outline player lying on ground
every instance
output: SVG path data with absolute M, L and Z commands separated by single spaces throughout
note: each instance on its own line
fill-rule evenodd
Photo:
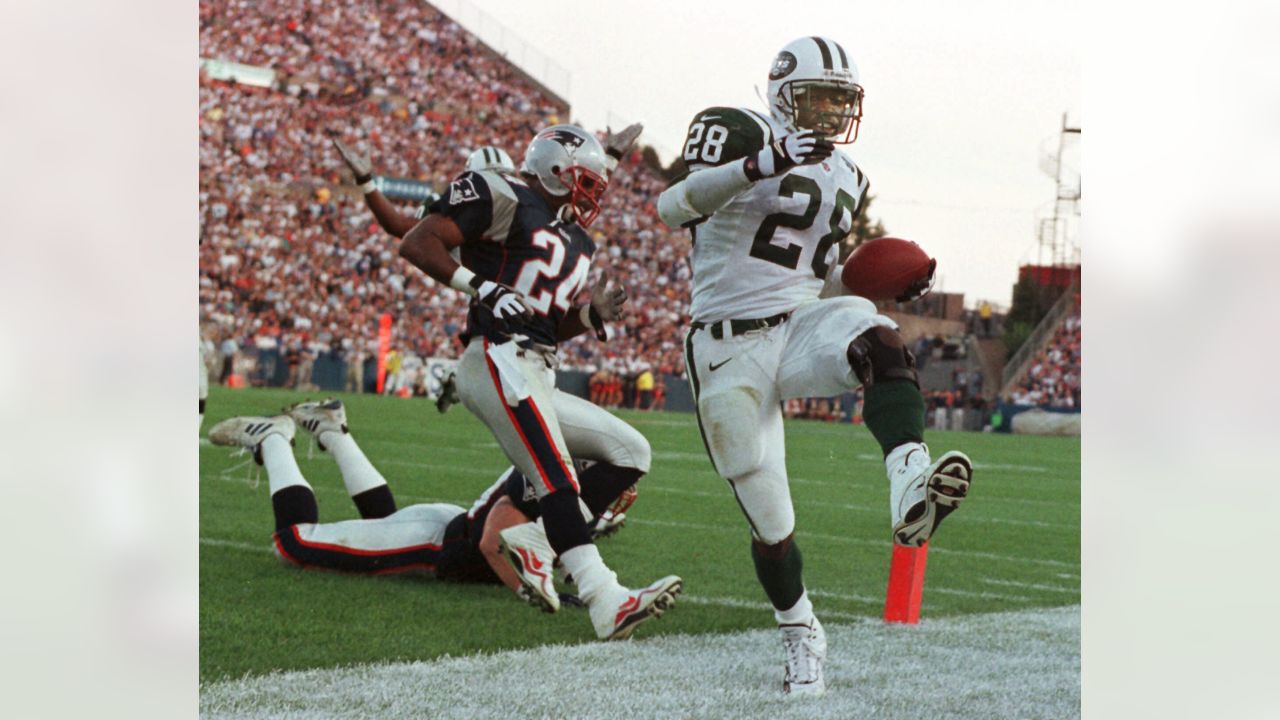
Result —
M 636 623 L 663 613 L 683 586 L 680 577 L 668 576 L 635 591 L 622 586 L 596 550 L 579 508 L 579 480 L 570 457 L 596 458 L 600 448 L 635 444 L 627 438 L 639 433 L 603 409 L 555 388 L 556 345 L 591 329 L 603 341 L 606 323 L 621 317 L 626 294 L 602 276 L 584 304 L 574 305 L 586 289 L 595 245 L 584 229 L 598 214 L 613 160 L 624 155 L 639 130 L 627 137 L 610 138 L 608 154 L 594 136 L 572 125 L 555 125 L 538 132 L 527 147 L 518 176 L 492 171 L 467 172 L 455 179 L 424 219 L 405 236 L 399 254 L 430 277 L 472 297 L 464 339 L 467 347 L 457 366 L 457 390 L 462 403 L 488 427 L 513 464 L 534 482 L 548 541 L 576 582 L 599 638 L 628 637 Z M 534 599 L 551 612 L 559 608 L 557 596 L 541 592 L 540 570 L 522 562 L 524 544 L 517 528 L 500 534 L 507 554 Z M 642 458 L 610 453 L 623 483 L 635 472 L 648 472 L 649 455 L 646 441 Z
M 531 485 L 514 467 L 507 470 L 466 510 L 451 504 L 417 504 L 398 509 L 387 482 L 360 449 L 349 432 L 341 401 L 297 403 L 285 414 L 272 417 L 235 417 L 220 422 L 209 431 L 210 441 L 217 445 L 245 447 L 266 468 L 276 524 L 272 542 L 279 557 L 300 567 L 379 575 L 420 571 L 441 580 L 460 582 L 503 583 L 523 599 L 528 592 L 499 550 L 499 532 L 518 527 L 531 538 L 543 533 L 536 520 L 540 514 Z M 344 484 L 363 519 L 320 524 L 316 496 L 297 465 L 291 448 L 296 423 L 312 433 L 321 449 L 332 454 L 339 467 Z M 617 489 L 606 482 L 594 482 L 589 463 L 580 463 L 588 468 L 583 474 L 583 512 L 590 516 L 597 537 L 615 532 L 625 520 L 625 511 L 636 498 L 634 488 Z M 550 569 L 556 562 L 543 536 L 537 561 Z M 544 592 L 556 592 L 549 572 Z M 560 595 L 561 599 L 579 605 L 576 596 Z
M 950 451 L 933 463 L 923 440 L 925 406 L 913 361 L 893 323 L 868 300 L 850 296 L 818 299 L 833 271 L 839 284 L 838 242 L 848 234 L 866 196 L 869 180 L 848 156 L 833 146 L 856 139 L 864 94 L 855 67 L 839 44 L 821 37 L 806 37 L 789 43 L 777 56 L 768 78 L 769 115 L 745 108 L 712 107 L 694 116 L 682 154 L 689 171 L 659 196 L 658 211 L 667 226 L 688 228 L 694 237 L 691 324 L 685 343 L 686 362 L 702 436 L 715 470 L 728 482 L 752 529 L 751 553 L 758 579 L 774 607 L 786 654 L 784 691 L 819 695 L 824 689 L 825 635 L 804 589 L 801 554 L 794 538 L 794 514 L 786 472 L 781 403 L 796 397 L 834 397 L 862 385 L 865 389 L 864 419 L 884 454 L 889 479 L 892 537 L 896 543 L 920 547 L 967 494 L 972 465 L 963 454 Z M 907 295 L 927 291 L 927 282 Z

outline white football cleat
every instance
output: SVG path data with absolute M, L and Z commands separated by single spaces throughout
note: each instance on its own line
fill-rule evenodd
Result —
M 634 503 L 638 496 L 636 486 L 632 485 L 621 493 L 617 499 L 596 518 L 589 525 L 592 541 L 613 535 L 625 525 L 626 517 L 625 513 Z
M 330 398 L 319 402 L 309 401 L 298 403 L 286 408 L 286 412 L 295 422 L 313 435 L 322 452 L 326 449 L 319 439 L 321 433 L 329 431 L 341 433 L 348 433 L 344 408 L 342 400 Z
M 911 547 L 920 547 L 928 541 L 941 522 L 967 497 L 972 475 L 972 463 L 965 454 L 957 451 L 949 451 L 929 466 L 928 449 L 922 444 L 913 444 L 896 449 L 885 462 L 890 467 L 891 507 L 893 522 L 893 539 L 896 544 Z
M 260 446 L 263 440 L 270 435 L 278 434 L 292 445 L 296 429 L 294 421 L 286 414 L 272 417 L 263 417 L 245 416 L 229 418 L 218 423 L 209 430 L 208 437 L 212 444 L 223 446 L 239 446 L 252 451 L 256 463 L 262 464 Z
M 639 623 L 651 618 L 658 618 L 675 603 L 675 598 L 682 590 L 683 583 L 680 577 L 672 575 L 663 578 L 642 589 L 630 590 L 625 589 L 613 598 L 597 600 L 589 604 L 589 612 L 598 637 L 604 640 L 619 640 L 628 638 Z
M 549 613 L 557 612 L 560 608 L 560 599 L 554 584 L 552 567 L 556 556 L 550 546 L 542 527 L 533 521 L 501 530 L 499 549 L 515 570 L 521 582 L 524 593 L 520 595 L 526 602 Z
M 824 628 L 815 616 L 808 624 L 780 625 L 786 660 L 783 689 L 784 693 L 794 696 L 821 696 L 825 691 L 823 668 L 827 652 L 827 644 Z
M 589 526 L 590 536 L 593 541 L 608 537 L 616 533 L 625 525 L 626 517 L 625 513 L 615 514 L 611 510 L 606 510 Z

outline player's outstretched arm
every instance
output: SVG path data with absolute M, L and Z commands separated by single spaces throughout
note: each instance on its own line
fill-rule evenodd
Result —
M 366 204 L 371 210 L 380 226 L 388 233 L 398 238 L 402 238 L 413 228 L 417 221 L 414 217 L 403 214 L 374 186 L 371 157 L 367 155 L 361 155 L 338 139 L 333 139 L 335 148 L 353 174 L 357 184 L 361 186 Z
M 517 509 L 511 502 L 509 498 L 504 496 L 497 501 L 486 519 L 479 547 L 487 562 L 503 583 L 514 592 L 519 593 L 522 586 L 514 569 L 504 558 L 499 548 L 501 531 L 507 528 L 530 522 L 529 518 Z
M 690 126 L 683 157 L 690 170 L 688 175 L 674 183 L 658 198 L 659 217 L 670 227 L 675 228 L 709 217 L 758 180 L 783 174 L 799 165 L 814 164 L 828 158 L 834 150 L 832 142 L 810 130 L 803 130 L 776 138 L 766 137 L 763 126 L 743 111 L 730 108 L 712 108 L 697 115 Z

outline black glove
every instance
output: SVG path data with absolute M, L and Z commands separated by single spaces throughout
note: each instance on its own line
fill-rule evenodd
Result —
M 533 314 L 522 295 L 510 287 L 474 276 L 470 281 L 471 286 L 476 289 L 477 293 L 476 297 L 478 302 L 491 310 L 495 318 L 502 321 L 506 321 L 514 318 L 531 319 Z

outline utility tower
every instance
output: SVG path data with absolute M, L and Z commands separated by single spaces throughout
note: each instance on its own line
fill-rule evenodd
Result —
M 1037 264 L 1059 267 L 1074 266 L 1080 264 L 1080 252 L 1076 239 L 1076 227 L 1080 215 L 1081 181 L 1078 165 L 1081 128 L 1068 125 L 1067 114 L 1064 112 L 1056 149 L 1042 152 L 1040 165 L 1042 170 L 1056 181 L 1056 195 L 1051 216 L 1039 219 L 1038 234 L 1039 245 Z

